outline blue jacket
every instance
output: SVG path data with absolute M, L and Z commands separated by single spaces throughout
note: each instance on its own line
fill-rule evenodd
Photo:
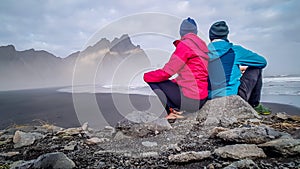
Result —
M 209 97 L 210 99 L 218 97 L 234 95 L 238 94 L 238 90 L 240 83 L 241 72 L 239 66 L 247 66 L 252 67 L 263 68 L 268 64 L 265 58 L 257 54 L 238 45 L 234 45 L 227 41 L 223 40 L 219 40 L 211 43 L 208 45 L 210 61 L 209 62 L 209 78 L 210 82 L 209 89 Z

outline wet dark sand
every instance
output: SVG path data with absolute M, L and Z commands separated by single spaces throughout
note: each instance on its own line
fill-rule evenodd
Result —
M 67 93 L 57 92 L 55 88 L 50 89 L 40 89 L 28 90 L 12 91 L 0 92 L 0 129 L 3 129 L 13 125 L 19 125 L 48 123 L 57 125 L 63 127 L 76 127 L 81 125 L 77 117 L 73 102 L 72 93 Z M 117 101 L 119 103 L 129 98 L 133 107 L 129 106 L 126 102 L 121 106 L 123 112 L 130 112 L 136 110 L 147 110 L 150 106 L 149 99 L 156 99 L 152 96 L 117 94 L 99 93 L 95 95 L 86 93 L 84 94 L 77 94 L 76 97 L 85 98 L 95 97 L 97 101 L 97 105 L 103 116 L 106 122 L 113 126 L 120 120 L 123 118 L 124 113 L 120 114 L 117 108 L 118 106 L 113 103 Z M 275 103 L 263 103 L 271 108 L 273 112 L 284 112 L 295 115 L 300 115 L 300 108 L 288 105 Z M 87 104 L 88 106 L 90 103 L 89 99 L 83 99 Z M 84 101 L 82 105 L 85 105 Z M 89 108 L 85 109 L 89 111 Z M 91 107 L 90 110 L 94 110 Z
M 73 103 L 72 93 L 67 93 L 57 92 L 56 89 L 36 89 L 34 90 L 26 90 L 14 91 L 0 92 L 0 129 L 3 129 L 12 125 L 36 124 L 47 123 L 54 124 L 63 127 L 75 127 L 80 125 Z M 119 100 L 123 100 L 128 98 L 128 95 L 123 94 L 114 94 L 114 95 L 106 93 L 102 94 L 89 94 L 77 94 L 76 97 L 84 98 L 87 97 L 96 97 L 98 107 L 106 121 L 111 125 L 113 125 L 123 117 L 118 111 L 114 104 L 113 97 Z M 133 95 L 129 95 L 129 97 L 134 107 L 127 106 L 125 109 L 123 104 L 122 111 L 129 112 L 135 110 L 145 110 L 149 108 L 149 96 Z
M 272 103 L 264 102 L 261 104 L 263 104 L 268 107 L 271 108 L 272 112 L 276 113 L 279 112 L 284 112 L 290 115 L 300 115 L 300 108 L 295 106 L 284 104 L 276 103 Z

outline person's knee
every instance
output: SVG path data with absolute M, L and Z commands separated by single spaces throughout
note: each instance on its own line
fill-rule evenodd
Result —
M 159 85 L 156 83 L 151 82 L 147 82 L 147 83 L 150 87 L 152 90 L 159 89 L 160 89 Z
M 254 76 L 258 76 L 262 73 L 262 69 L 260 68 L 252 67 L 248 67 L 244 73 L 243 75 L 247 75 L 248 74 Z

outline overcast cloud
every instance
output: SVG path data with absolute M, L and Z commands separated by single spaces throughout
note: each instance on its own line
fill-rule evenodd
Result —
M 211 24 L 218 20 L 226 20 L 230 28 L 229 40 L 237 44 L 239 44 L 264 56 L 268 59 L 268 66 L 265 72 L 266 75 L 291 74 L 300 74 L 300 56 L 298 56 L 300 45 L 300 20 L 299 18 L 300 0 L 226 0 L 222 1 L 218 0 L 196 0 L 190 1 L 170 0 L 166 1 L 156 0 L 149 0 L 135 1 L 129 0 L 111 1 L 61 0 L 63 1 L 49 0 L 26 0 L 22 1 L 14 0 L 2 0 L 0 7 L 0 46 L 11 44 L 15 46 L 17 50 L 23 50 L 33 48 L 39 50 L 45 50 L 59 57 L 65 57 L 76 51 L 82 50 L 87 41 L 99 30 L 109 24 L 125 16 L 146 12 L 161 12 L 167 14 L 173 15 L 182 19 L 189 16 L 196 19 L 200 31 L 208 40 L 208 30 Z M 167 27 L 164 29 L 172 29 L 178 32 L 179 26 L 177 27 Z M 163 41 L 170 46 L 171 42 Z M 143 49 L 148 47 L 141 45 Z

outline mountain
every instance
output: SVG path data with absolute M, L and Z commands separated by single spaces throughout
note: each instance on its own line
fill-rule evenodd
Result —
M 116 38 L 111 42 L 105 38 L 103 38 L 93 45 L 86 48 L 85 50 L 73 53 L 65 58 L 56 57 L 56 56 L 46 51 L 41 50 L 39 51 L 32 49 L 21 51 L 17 51 L 13 45 L 4 46 L 0 47 L 0 91 L 9 90 L 63 86 L 73 85 L 89 84 L 110 85 L 115 82 L 119 85 L 126 85 L 134 77 L 132 76 L 142 69 L 147 67 L 149 63 L 148 58 L 145 53 L 140 47 L 133 44 L 129 36 L 125 34 L 118 38 Z

